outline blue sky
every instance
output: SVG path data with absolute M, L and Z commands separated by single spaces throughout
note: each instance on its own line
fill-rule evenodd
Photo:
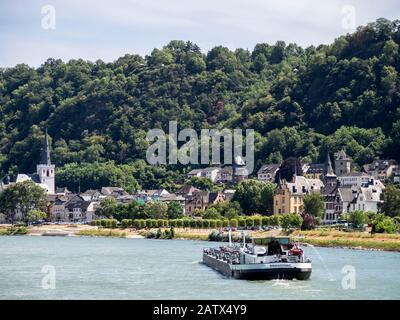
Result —
M 0 67 L 10 67 L 22 62 L 37 67 L 50 57 L 66 60 L 80 58 L 94 61 L 100 59 L 110 62 L 127 53 L 149 54 L 155 46 L 160 48 L 171 40 L 189 40 L 199 45 L 204 53 L 215 45 L 223 45 L 233 49 L 238 47 L 252 49 L 256 43 L 265 42 L 273 44 L 279 39 L 305 46 L 331 43 L 335 38 L 352 30 L 343 27 L 342 22 L 346 15 L 342 11 L 345 6 L 353 6 L 355 10 L 355 25 L 362 25 L 382 17 L 393 20 L 400 17 L 400 1 L 396 0 L 373 1 L 369 0 L 227 0 L 95 0 L 0 0 Z M 41 10 L 44 5 L 53 5 L 56 11 L 56 27 L 53 31 L 43 29 L 41 23 L 43 16 Z

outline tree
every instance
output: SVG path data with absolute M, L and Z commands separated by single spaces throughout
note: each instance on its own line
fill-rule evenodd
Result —
M 163 202 L 158 201 L 156 202 L 148 202 L 145 204 L 143 209 L 146 216 L 147 217 L 151 219 L 163 219 L 167 218 L 168 209 L 168 205 L 167 204 Z
M 240 205 L 237 201 L 225 201 L 223 202 L 219 202 L 209 207 L 211 208 L 215 208 L 220 215 L 228 219 L 232 219 L 237 217 L 241 214 L 241 210 Z
M 273 200 L 273 193 L 275 189 L 275 185 L 271 183 L 267 182 L 262 182 L 250 179 L 239 182 L 236 191 L 231 201 L 237 201 L 242 209 L 243 212 L 248 215 L 256 213 L 265 214 L 269 214 L 272 212 Z
M 28 212 L 27 217 L 28 222 L 32 222 L 40 220 L 44 220 L 47 216 L 45 212 L 38 210 L 32 210 Z
M 304 213 L 310 214 L 316 218 L 321 218 L 323 214 L 324 210 L 324 198 L 318 193 L 314 192 L 304 196 L 303 199 Z
M 273 210 L 273 197 L 275 192 L 276 186 L 275 184 L 268 182 L 267 182 L 262 185 L 260 197 L 260 208 L 259 206 L 260 213 L 265 214 L 272 214 Z
M 1 176 L 8 174 L 14 179 L 18 172 L 33 172 L 39 160 L 45 125 L 52 139 L 52 154 L 57 170 L 57 184 L 75 192 L 107 186 L 119 186 L 130 192 L 143 189 L 173 188 L 175 180 L 183 180 L 182 164 L 150 166 L 145 161 L 149 144 L 145 134 L 152 128 L 167 129 L 170 120 L 179 120 L 179 128 L 193 128 L 197 133 L 203 128 L 255 128 L 254 158 L 256 166 L 267 161 L 279 163 L 287 157 L 295 157 L 305 162 L 320 162 L 328 150 L 333 153 L 343 147 L 359 167 L 375 158 L 400 160 L 399 71 L 399 49 L 400 40 L 398 22 L 381 19 L 357 29 L 354 33 L 339 37 L 334 43 L 303 49 L 297 45 L 278 42 L 274 45 L 263 43 L 257 44 L 252 52 L 240 48 L 233 51 L 219 45 L 203 55 L 198 46 L 190 42 L 172 41 L 162 48 L 156 49 L 146 58 L 133 54 L 123 56 L 110 63 L 85 61 L 80 59 L 64 62 L 59 59 L 49 59 L 36 69 L 23 64 L 0 70 L 0 130 L 1 142 L 0 165 Z M 282 178 L 291 180 L 294 171 L 292 167 L 282 171 Z
M 316 217 L 311 214 L 310 214 L 303 212 L 301 215 L 301 216 L 303 220 L 301 227 L 301 230 L 311 230 L 315 228 L 316 224 Z
M 293 157 L 288 157 L 290 158 L 285 159 L 281 165 L 276 175 L 276 181 L 274 182 L 278 183 L 280 179 L 288 181 L 292 181 L 293 175 L 298 174 L 296 175 L 301 176 L 303 175 L 301 163 L 300 162 L 297 158 Z
M 106 197 L 105 199 L 101 200 L 100 205 L 101 206 L 96 209 L 96 215 L 99 216 L 110 218 L 111 217 L 116 213 L 117 206 L 117 202 L 115 198 L 113 197 Z
M 167 215 L 168 219 L 176 219 L 180 218 L 183 214 L 183 209 L 180 203 L 176 201 L 172 201 L 168 203 Z
M 357 210 L 347 214 L 345 219 L 350 223 L 356 228 L 360 228 L 363 227 L 364 224 L 368 222 L 368 213 L 361 211 Z
M 210 178 L 202 177 L 198 177 L 194 176 L 196 177 L 192 177 L 189 183 L 192 186 L 201 190 L 211 190 L 211 189 L 213 186 L 213 184 Z
M 45 211 L 47 201 L 47 197 L 44 189 L 36 185 L 31 179 L 23 182 L 13 184 L 3 191 L 0 195 L 0 212 L 3 212 L 11 223 L 14 223 L 18 214 L 20 214 L 22 220 L 28 222 L 28 213 L 33 210 Z
M 397 186 L 392 185 L 388 185 L 383 191 L 383 197 L 382 202 L 378 204 L 380 212 L 381 212 L 387 216 L 392 217 L 400 216 L 400 188 Z
M 216 220 L 217 219 L 221 219 L 222 217 L 221 215 L 216 208 L 210 207 L 204 212 L 203 217 L 205 219 L 212 219 Z
M 301 227 L 303 221 L 302 217 L 298 214 L 293 213 L 291 214 L 286 214 L 282 215 L 280 223 L 283 229 L 287 230 L 291 228 L 300 228 L 300 225 Z

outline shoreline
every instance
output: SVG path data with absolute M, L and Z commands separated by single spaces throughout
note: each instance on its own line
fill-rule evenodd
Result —
M 400 252 L 400 235 L 380 234 L 376 234 L 372 235 L 368 233 L 356 232 L 348 232 L 329 230 L 321 230 L 303 231 L 297 230 L 289 233 L 279 230 L 266 231 L 268 232 L 252 231 L 248 231 L 248 236 L 285 236 L 296 237 L 303 246 L 310 246 L 336 248 L 353 250 L 374 251 Z M 87 225 L 43 225 L 39 226 L 32 226 L 26 227 L 28 233 L 19 235 L 57 237 L 61 236 L 74 237 L 108 237 L 134 239 L 147 239 L 144 235 L 144 230 L 137 230 L 128 228 L 124 229 L 110 229 Z M 208 235 L 213 229 L 201 229 L 175 228 L 175 238 L 172 240 L 187 240 L 208 241 Z M 10 227 L 10 225 L 0 225 L 0 231 Z M 8 235 L 1 232 L 0 235 Z M 241 234 L 236 231 L 236 235 Z

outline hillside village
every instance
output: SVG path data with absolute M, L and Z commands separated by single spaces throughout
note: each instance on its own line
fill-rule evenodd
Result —
M 185 182 L 180 189 L 174 192 L 165 189 L 149 190 L 141 190 L 134 193 L 129 193 L 121 187 L 111 186 L 104 186 L 99 190 L 86 190 L 74 194 L 61 186 L 56 187 L 56 176 L 55 165 L 51 163 L 50 147 L 46 130 L 40 162 L 37 166 L 37 172 L 33 174 L 18 174 L 14 183 L 7 178 L 1 184 L 0 192 L 6 189 L 11 185 L 25 181 L 30 180 L 45 190 L 47 197 L 46 215 L 48 220 L 61 223 L 90 223 L 93 219 L 103 218 L 99 214 L 102 203 L 105 199 L 113 198 L 117 204 L 128 204 L 132 202 L 141 204 L 152 203 L 163 203 L 167 204 L 174 202 L 180 205 L 183 215 L 193 217 L 196 212 L 204 212 L 211 206 L 219 203 L 232 201 L 237 184 L 250 179 L 255 179 L 261 182 L 276 183 L 276 189 L 273 196 L 273 210 L 266 214 L 277 214 L 302 213 L 304 196 L 314 193 L 320 194 L 324 200 L 324 212 L 321 222 L 327 224 L 333 224 L 340 220 L 343 215 L 357 210 L 361 211 L 378 212 L 386 182 L 400 183 L 400 169 L 394 160 L 376 160 L 370 164 L 362 166 L 361 171 L 353 171 L 353 161 L 343 149 L 335 154 L 332 162 L 328 152 L 324 163 L 301 163 L 301 174 L 294 166 L 294 172 L 291 179 L 286 180 L 280 176 L 281 164 L 265 164 L 258 171 L 255 177 L 249 176 L 243 161 L 239 159 L 235 160 L 233 166 L 217 167 L 210 167 L 192 170 L 187 173 Z M 197 178 L 208 178 L 213 185 L 222 186 L 218 191 L 201 190 L 191 185 L 191 180 Z M 0 222 L 6 222 L 6 215 L 0 215 Z

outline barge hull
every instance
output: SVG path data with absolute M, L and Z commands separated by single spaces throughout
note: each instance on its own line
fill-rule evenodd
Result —
M 306 280 L 310 278 L 311 272 L 311 268 L 258 268 L 254 265 L 250 268 L 239 268 L 235 265 L 228 264 L 228 263 L 205 254 L 203 256 L 203 263 L 217 271 L 227 277 L 232 277 L 238 279 L 256 280 L 291 279 Z

